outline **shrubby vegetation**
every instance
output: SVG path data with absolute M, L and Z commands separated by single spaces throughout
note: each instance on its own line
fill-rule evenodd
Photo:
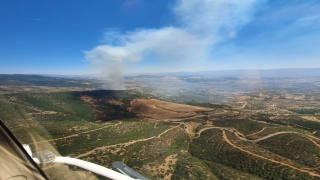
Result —
M 260 141 L 258 144 L 267 149 L 284 157 L 294 160 L 299 163 L 313 168 L 316 168 L 320 166 L 320 148 L 316 146 L 316 145 L 306 138 L 296 134 L 279 134 L 279 135 Z
M 98 131 L 93 131 L 89 133 L 80 134 L 74 137 L 63 139 L 59 139 L 54 142 L 58 148 L 60 153 L 64 155 L 72 155 L 74 156 L 85 152 L 93 149 L 97 147 L 110 145 L 127 142 L 131 140 L 143 138 L 148 138 L 159 134 L 168 128 L 170 126 L 164 123 L 162 124 L 158 124 L 156 129 L 153 128 L 155 124 L 154 122 L 133 121 L 129 121 L 122 124 L 109 126 Z
M 293 116 L 295 115 L 281 117 L 277 119 L 273 120 L 270 119 L 271 115 L 267 114 L 263 114 L 261 113 L 259 114 L 251 115 L 251 118 L 254 119 L 261 121 L 263 121 L 274 124 L 284 125 L 288 125 L 311 131 L 319 130 L 320 128 L 320 122 L 305 120 L 298 116 Z
M 79 87 L 84 88 L 95 87 L 95 88 L 99 87 L 99 83 L 90 81 L 91 85 L 84 82 L 88 82 L 89 81 L 85 79 L 75 78 L 68 78 L 54 77 L 35 75 L 31 75 L 11 74 L 1 74 L 0 77 L 0 85 L 11 86 L 38 86 L 59 87 Z
M 294 109 L 290 109 L 290 111 L 291 111 L 298 114 L 310 114 L 314 115 L 315 113 L 316 111 L 317 113 L 317 110 L 311 109 L 300 109 L 298 110 Z
M 192 101 L 189 101 L 185 103 L 189 105 L 204 107 L 209 108 L 221 109 L 222 107 L 222 109 L 226 108 L 230 108 L 232 107 L 227 105 L 221 104 L 214 104 L 207 102 Z
M 222 120 L 217 120 L 213 121 L 213 123 L 215 126 L 224 127 L 231 127 L 236 129 L 243 134 L 246 135 L 256 132 L 264 127 L 267 127 L 271 125 L 268 125 L 256 122 L 246 119 L 224 119 Z
M 287 163 L 301 169 L 316 168 L 309 170 L 319 174 L 319 147 L 307 138 L 305 134 L 319 136 L 320 123 L 316 121 L 309 121 L 302 118 L 303 115 L 310 115 L 316 112 L 304 107 L 300 110 L 283 111 L 269 110 L 271 104 L 284 100 L 286 96 L 281 92 L 264 91 L 261 96 L 255 92 L 249 92 L 244 96 L 231 102 L 242 102 L 246 98 L 247 106 L 243 109 L 231 109 L 232 103 L 218 103 L 219 100 L 226 100 L 230 97 L 227 92 L 237 92 L 234 87 L 247 86 L 243 84 L 233 84 L 241 79 L 225 79 L 201 79 L 207 83 L 220 83 L 221 87 L 210 89 L 212 85 L 204 85 L 204 88 L 192 88 L 188 86 L 183 86 L 170 89 L 165 86 L 166 82 L 162 82 L 164 92 L 155 91 L 153 86 L 145 87 L 151 92 L 130 90 L 120 91 L 113 91 L 103 90 L 41 93 L 21 93 L 0 95 L 0 116 L 22 143 L 29 143 L 34 151 L 37 146 L 41 148 L 47 148 L 46 144 L 50 143 L 54 145 L 62 155 L 77 157 L 109 167 L 113 161 L 122 161 L 148 178 L 159 179 L 172 175 L 172 179 L 247 179 L 318 179 L 306 173 L 266 160 L 268 158 Z M 128 111 L 131 101 L 137 98 L 153 98 L 172 102 L 204 107 L 213 108 L 213 112 L 200 112 L 196 118 L 187 120 L 193 122 L 164 122 L 156 121 Z M 66 79 L 29 76 L 32 80 L 24 82 L 24 76 L 16 76 L 14 81 L 10 76 L 0 79 L 0 83 L 17 86 L 34 85 L 57 87 L 90 87 L 85 84 L 81 85 L 85 80 Z M 294 131 L 302 134 L 280 134 L 255 143 L 253 140 L 281 131 Z M 228 139 L 236 146 L 266 158 L 260 158 L 230 145 L 223 137 L 224 130 Z M 83 174 L 77 172 L 81 169 L 70 166 L 74 178 L 81 178 Z M 54 169 L 47 168 L 52 177 L 63 179 L 68 177 L 54 174 Z M 33 139 L 29 136 L 30 132 L 37 134 L 42 137 Z M 192 87 L 196 80 L 190 79 L 183 80 L 183 83 L 192 82 Z M 205 128 L 217 128 L 203 131 L 200 137 L 196 134 Z M 188 133 L 185 126 L 189 123 L 192 133 Z M 236 131 L 243 140 L 234 135 Z M 67 172 L 68 168 L 63 168 L 63 172 Z M 229 86 L 225 81 L 232 82 Z M 213 105 L 212 98 L 217 103 Z M 308 95 L 309 100 L 314 96 Z M 203 121 L 208 120 L 208 125 Z M 219 91 L 224 92 L 216 95 Z
M 256 175 L 266 179 L 313 179 L 313 177 L 306 173 L 302 173 L 298 171 L 294 170 L 290 170 L 283 166 L 278 166 L 280 165 L 250 155 L 246 153 L 234 148 L 221 139 L 222 135 L 222 130 L 209 130 L 202 133 L 201 137 L 197 138 L 190 144 L 190 148 L 189 150 L 192 155 L 206 162 L 209 167 L 214 165 L 210 162 L 215 162 L 230 167 L 237 169 L 241 171 Z

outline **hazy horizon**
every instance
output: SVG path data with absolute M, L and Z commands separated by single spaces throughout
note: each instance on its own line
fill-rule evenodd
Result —
M 162 76 L 171 76 L 190 75 L 211 76 L 209 75 L 226 76 L 258 76 L 265 77 L 263 76 L 284 77 L 288 76 L 291 77 L 293 76 L 298 77 L 310 77 L 314 76 L 316 77 L 320 77 L 320 68 L 281 68 L 277 69 L 232 69 L 222 70 L 200 71 L 188 71 L 166 72 L 157 72 L 149 73 L 145 72 L 137 73 L 128 73 L 123 75 L 124 77 L 133 76 L 147 75 Z M 26 74 L 20 73 L 1 73 L 0 75 L 38 75 L 42 76 L 71 77 L 83 77 L 94 78 L 99 76 L 92 74 L 48 74 L 24 73 Z
M 2 41 L 0 48 L 1 73 L 42 74 L 63 74 L 67 75 L 94 74 L 111 79 L 120 79 L 123 75 L 133 73 L 148 73 L 194 71 L 210 71 L 234 69 L 268 69 L 291 68 L 305 68 L 320 67 L 318 46 L 320 46 L 320 2 L 312 0 L 300 1 L 287 1 L 255 0 L 239 1 L 229 0 L 225 1 L 215 0 L 204 1 L 184 0 L 150 2 L 143 0 L 98 1 L 83 1 L 75 3 L 59 0 L 54 3 L 38 1 L 27 1 L 16 3 L 10 0 L 4 0 L 0 9 L 1 25 L 0 37 Z

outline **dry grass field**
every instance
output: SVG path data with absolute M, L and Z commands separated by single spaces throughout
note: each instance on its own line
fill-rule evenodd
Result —
M 171 102 L 167 102 L 154 99 L 135 99 L 130 102 L 131 107 L 129 107 L 129 111 L 139 114 L 143 116 L 151 118 L 164 120 L 169 119 L 178 119 L 196 116 L 197 112 L 206 111 L 211 111 L 214 109 L 207 108 L 188 105 L 172 103 Z

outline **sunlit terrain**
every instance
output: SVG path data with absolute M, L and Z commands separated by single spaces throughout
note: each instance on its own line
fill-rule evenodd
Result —
M 2 0 L 0 8 L 0 117 L 21 143 L 30 145 L 34 157 L 41 161 L 40 168 L 52 179 L 107 179 L 93 173 L 97 166 L 90 164 L 91 172 L 71 165 L 43 163 L 42 159 L 51 160 L 72 157 L 77 162 L 89 161 L 114 170 L 112 163 L 118 161 L 122 162 L 149 179 L 181 180 L 204 179 L 238 180 L 265 179 L 277 180 L 281 179 L 313 180 L 320 179 L 320 0 L 286 1 L 264 0 L 133 0 L 29 1 Z M 1 176 L 13 168 L 3 160 L 0 170 L 0 179 L 23 178 L 23 175 Z M 13 158 L 0 153 L 0 158 L 7 159 Z M 19 163 L 33 163 L 30 158 Z
M 196 75 L 154 75 L 125 77 L 123 85 L 127 90 L 104 90 L 101 81 L 93 79 L 73 78 L 61 78 L 21 75 L 11 76 L 1 75 L 0 116 L 22 144 L 29 144 L 34 152 L 46 149 L 58 154 L 78 158 L 111 168 L 114 161 L 121 161 L 148 178 L 155 179 L 320 179 L 320 90 L 320 79 L 316 77 L 299 78 L 295 77 L 245 77 Z M 56 164 L 41 165 L 50 178 L 59 179 L 77 178 L 86 179 L 104 178 L 75 167 Z M 58 80 L 60 85 L 54 85 Z

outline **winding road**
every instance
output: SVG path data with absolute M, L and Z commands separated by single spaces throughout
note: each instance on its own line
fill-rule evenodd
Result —
M 263 156 L 256 154 L 241 148 L 242 147 L 239 147 L 232 143 L 227 137 L 225 130 L 222 130 L 223 134 L 223 138 L 228 144 L 237 149 L 244 152 L 256 157 L 279 164 L 283 166 L 286 166 L 293 169 L 304 173 L 308 173 L 310 175 L 315 177 L 319 177 L 320 179 L 320 175 L 310 171 L 303 169 L 298 168 L 294 166 L 281 162 L 277 161 L 273 159 L 267 158 Z

